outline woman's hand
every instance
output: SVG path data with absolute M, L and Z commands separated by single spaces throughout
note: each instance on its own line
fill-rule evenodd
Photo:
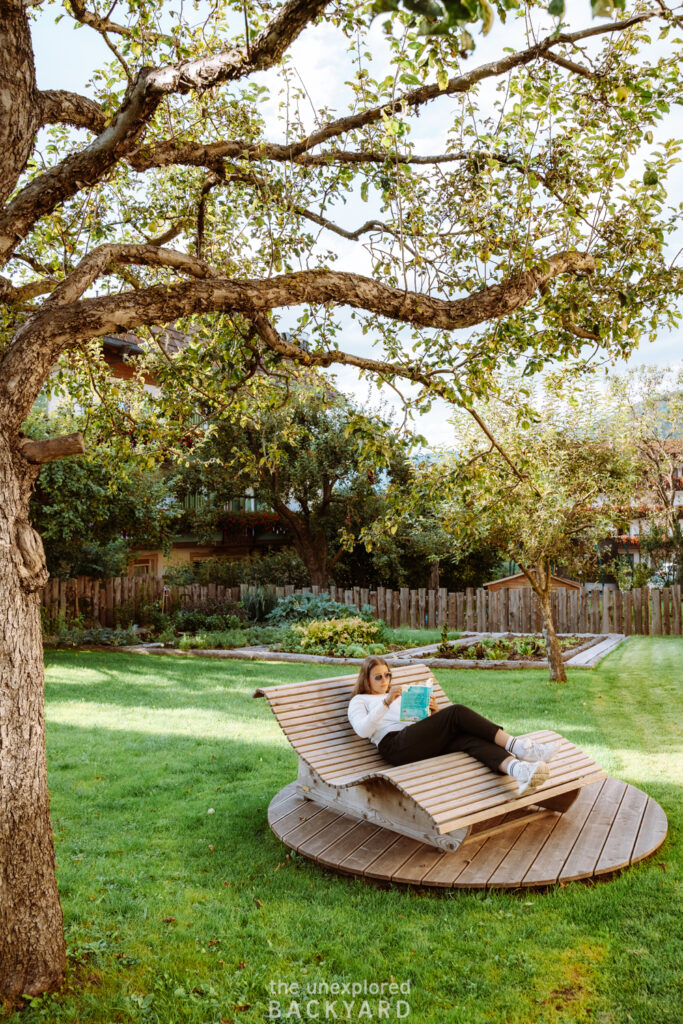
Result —
M 430 715 L 434 714 L 439 711 L 439 707 L 435 697 L 432 693 L 430 698 L 429 705 L 429 711 Z
M 384 697 L 384 703 L 388 706 L 396 699 L 401 696 L 403 687 L 399 684 L 393 684 L 387 692 Z

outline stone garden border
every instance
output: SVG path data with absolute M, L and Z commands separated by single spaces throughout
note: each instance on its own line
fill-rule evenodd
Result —
M 226 650 L 212 649 L 194 649 L 183 651 L 158 644 L 146 644 L 126 647 L 101 647 L 96 649 L 131 653 L 182 656 L 210 657 L 220 659 L 348 665 L 361 665 L 364 659 L 358 658 L 343 658 L 272 651 L 266 648 L 253 647 Z M 538 669 L 547 670 L 548 666 L 546 661 L 508 660 L 491 661 L 486 660 L 429 658 L 429 654 L 438 648 L 438 643 L 391 653 L 385 656 L 388 664 L 397 666 L 420 663 L 436 669 L 486 669 L 491 670 Z M 564 656 L 566 667 L 593 668 L 626 638 L 624 634 L 594 634 L 587 637 L 586 642 Z M 480 633 L 463 637 L 453 643 L 461 646 L 474 640 L 504 636 L 500 633 Z

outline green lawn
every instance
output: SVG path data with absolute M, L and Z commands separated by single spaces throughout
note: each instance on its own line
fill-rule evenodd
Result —
M 67 990 L 24 1009 L 21 1021 L 263 1024 L 269 1017 L 270 985 L 394 982 L 409 986 L 407 1020 L 420 1024 L 523 1024 L 575 1022 L 666 1024 L 680 1019 L 680 993 L 675 972 L 680 959 L 677 840 L 680 823 L 680 735 L 676 687 L 683 663 L 681 638 L 632 638 L 593 672 L 572 670 L 566 687 L 550 686 L 543 671 L 448 671 L 436 673 L 451 699 L 472 705 L 516 732 L 552 726 L 594 755 L 609 772 L 645 789 L 662 804 L 670 819 L 670 837 L 654 859 L 605 884 L 573 884 L 544 893 L 475 893 L 384 889 L 327 872 L 288 853 L 267 827 L 266 808 L 272 795 L 295 777 L 296 759 L 265 702 L 250 699 L 255 685 L 344 673 L 344 667 L 268 664 L 94 653 L 54 652 L 47 654 L 48 762 L 60 883 L 71 963 Z M 336 1003 L 337 1019 L 378 1020 L 378 995 L 358 996 L 347 1017 L 344 995 Z M 301 1003 L 300 1014 L 281 1019 L 312 1020 Z M 293 997 L 280 995 L 285 1013 Z

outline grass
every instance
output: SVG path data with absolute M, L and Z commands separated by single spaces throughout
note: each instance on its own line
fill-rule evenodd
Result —
M 50 652 L 47 657 L 48 764 L 60 883 L 70 957 L 69 981 L 63 992 L 29 1004 L 21 1014 L 22 1024 L 40 1021 L 97 1024 L 122 1021 L 173 1024 L 260 1024 L 269 1019 L 269 999 L 281 999 L 284 1020 L 312 1020 L 301 1003 L 301 1017 L 284 1015 L 293 996 L 271 995 L 271 985 L 394 982 L 409 986 L 407 1020 L 421 1024 L 589 1024 L 671 1024 L 679 1019 L 677 876 L 680 818 L 680 743 L 675 704 L 683 654 L 681 638 L 632 638 L 593 672 L 572 670 L 566 687 L 550 686 L 540 671 L 446 671 L 436 673 L 452 700 L 469 704 L 515 731 L 553 726 L 594 755 L 609 772 L 646 790 L 664 806 L 670 820 L 670 837 L 655 858 L 606 883 L 570 885 L 543 893 L 445 892 L 376 887 L 330 873 L 288 852 L 266 826 L 269 799 L 296 775 L 296 759 L 265 702 L 250 699 L 254 686 L 321 676 L 321 667 L 87 652 Z M 370 994 L 364 1017 L 359 996 L 349 1015 L 337 1001 L 338 1019 L 378 1020 L 378 997 Z M 324 675 L 344 674 L 344 667 L 324 666 Z

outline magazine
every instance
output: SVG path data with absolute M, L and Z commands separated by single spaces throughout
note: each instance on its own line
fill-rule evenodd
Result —
M 429 704 L 433 687 L 429 685 L 411 685 L 404 689 L 401 696 L 400 721 L 409 722 L 419 721 L 429 716 Z

